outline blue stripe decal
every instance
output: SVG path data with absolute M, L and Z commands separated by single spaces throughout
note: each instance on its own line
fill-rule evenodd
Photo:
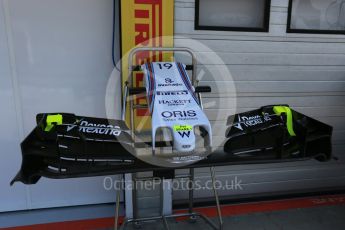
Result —
M 154 80 L 152 71 L 152 67 L 150 63 L 146 63 L 145 65 L 147 70 L 147 76 L 149 85 L 149 89 L 147 93 L 148 100 L 148 104 L 151 112 L 152 112 L 152 109 L 150 109 L 154 106 L 152 105 L 153 103 L 153 99 L 154 91 L 153 93 L 154 87 L 153 88 Z
M 182 64 L 180 63 L 176 63 L 177 66 L 181 77 L 184 82 L 185 85 L 192 96 L 197 104 L 199 104 L 199 103 L 194 92 L 193 91 L 191 83 L 187 73 L 186 73 L 184 68 Z
M 150 71 L 147 63 L 145 63 L 145 67 L 147 71 L 146 79 L 148 83 L 148 88 L 147 95 L 149 106 L 151 103 L 151 88 L 152 90 L 151 83 L 151 73 Z
M 152 71 L 152 77 L 153 75 L 152 79 L 153 89 L 152 95 L 152 99 L 150 107 L 151 113 L 153 113 L 155 99 L 156 89 L 155 78 L 154 71 L 154 67 L 152 63 L 150 63 Z

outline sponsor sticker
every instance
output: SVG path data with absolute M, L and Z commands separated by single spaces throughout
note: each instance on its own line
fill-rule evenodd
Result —
M 158 91 L 157 90 L 156 95 L 161 96 L 173 96 L 184 95 L 188 95 L 188 91 L 187 90 L 184 90 L 180 91 Z
M 159 100 L 158 103 L 163 105 L 174 106 L 180 105 L 191 104 L 192 102 L 192 100 L 188 99 L 190 100 L 184 100 L 175 99 L 171 100 Z
M 175 132 L 188 131 L 192 131 L 193 129 L 194 128 L 190 125 L 174 125 L 173 129 L 174 129 Z
M 121 132 L 121 130 L 119 126 L 115 126 L 108 124 L 109 125 L 103 124 L 98 124 L 90 123 L 87 121 L 82 121 L 79 126 L 77 125 L 71 125 L 67 127 L 67 132 L 69 132 L 76 127 L 79 127 L 79 132 L 85 133 L 96 134 L 108 135 L 115 136 L 120 136 Z

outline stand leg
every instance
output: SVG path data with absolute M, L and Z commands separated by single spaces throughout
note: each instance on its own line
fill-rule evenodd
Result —
M 215 230 L 220 230 L 216 225 L 215 223 L 212 223 L 214 222 L 207 217 L 203 215 L 200 215 L 201 218 Z
M 133 214 L 133 219 L 136 220 L 138 219 L 138 215 L 137 198 L 137 175 L 138 174 L 134 173 L 132 175 L 132 196 Z M 136 221 L 134 221 L 134 226 L 136 229 L 140 228 L 140 222 Z
M 132 179 L 133 183 L 132 190 L 133 198 L 132 202 L 133 208 L 133 218 L 125 220 L 120 229 L 122 230 L 126 228 L 127 224 L 132 223 L 135 229 L 141 228 L 141 223 L 156 220 L 163 220 L 163 225 L 166 230 L 169 230 L 169 228 L 167 220 L 168 218 L 189 217 L 191 222 L 196 222 L 196 218 L 198 217 L 202 219 L 211 227 L 215 230 L 222 230 L 223 224 L 222 216 L 220 207 L 218 194 L 216 190 L 215 175 L 214 167 L 210 168 L 214 195 L 216 199 L 217 207 L 217 212 L 219 220 L 219 227 L 211 220 L 205 216 L 199 213 L 195 213 L 193 205 L 194 205 L 194 195 L 193 191 L 194 181 L 194 169 L 190 167 L 189 184 L 189 208 L 188 213 L 180 214 L 164 215 L 163 202 L 164 198 L 163 193 L 164 186 L 162 181 L 161 186 L 160 214 L 159 216 L 143 218 L 138 218 L 136 199 L 136 179 L 134 173 Z
M 223 226 L 223 223 L 221 211 L 219 200 L 218 194 L 216 189 L 215 176 L 215 171 L 214 167 L 212 167 L 210 168 L 211 174 L 212 182 L 214 194 L 216 201 L 217 211 L 219 222 L 219 229 L 222 230 Z
M 137 204 L 136 200 L 137 196 L 136 195 L 137 193 L 136 188 L 137 190 L 136 185 L 136 175 L 134 172 L 132 175 L 132 197 L 133 213 L 133 217 L 135 220 L 138 216 L 137 215 Z
M 117 230 L 118 228 L 118 224 L 119 212 L 120 202 L 120 198 L 121 188 L 116 192 L 116 204 L 115 215 L 114 230 Z M 123 182 L 122 174 L 121 176 L 121 185 L 122 187 L 122 180 Z
M 122 225 L 121 225 L 119 230 L 123 230 L 126 229 L 128 223 L 127 220 L 125 220 Z
M 170 230 L 170 228 L 169 227 L 165 216 L 162 216 L 163 223 L 166 230 Z
M 169 230 L 169 227 L 166 219 L 164 215 L 164 179 L 161 179 L 160 182 L 160 212 L 164 226 L 166 230 Z
M 194 212 L 194 206 L 193 208 L 194 202 L 194 170 L 193 168 L 190 168 L 189 173 L 190 174 L 189 181 L 189 210 L 189 214 L 193 214 Z M 196 217 L 195 215 L 191 215 L 189 218 L 191 223 L 195 223 L 196 221 Z
M 189 188 L 189 213 L 193 213 L 193 209 L 194 195 L 193 190 L 194 192 L 193 188 L 194 178 L 194 170 L 192 167 L 190 170 Z

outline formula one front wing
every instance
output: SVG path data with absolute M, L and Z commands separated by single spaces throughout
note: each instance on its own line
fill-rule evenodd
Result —
M 121 165 L 131 165 L 136 158 L 130 152 L 135 153 L 131 136 L 128 132 L 129 130 L 124 121 L 120 120 L 111 120 L 99 118 L 83 117 L 65 113 L 57 113 L 55 114 L 38 114 L 36 118 L 37 124 L 36 128 L 31 132 L 21 144 L 23 159 L 21 169 L 13 181 L 21 181 L 25 183 L 36 183 L 41 176 L 62 178 L 67 177 L 80 177 L 86 174 L 92 174 L 92 168 L 106 168 Z
M 72 178 L 149 171 L 168 170 L 164 168 L 146 163 L 137 158 L 135 146 L 130 131 L 124 121 L 79 116 L 65 113 L 56 113 L 52 114 L 37 114 L 37 125 L 21 144 L 22 156 L 22 167 L 11 183 L 18 181 L 28 184 L 35 184 L 41 177 L 56 178 Z M 197 167 L 206 167 L 236 164 L 265 163 L 302 160 L 315 158 L 320 161 L 325 161 L 331 159 L 331 143 L 332 127 L 321 122 L 290 109 L 287 105 L 277 105 L 275 106 L 266 106 L 259 109 L 234 115 L 228 118 L 227 126 L 222 149 L 213 150 L 211 154 L 202 160 L 190 165 L 184 166 L 184 168 Z
M 260 109 L 229 116 L 227 122 L 228 128 L 226 134 L 227 141 L 225 142 L 224 151 L 238 158 L 249 160 L 252 159 L 258 160 L 273 159 L 282 159 L 315 158 L 321 161 L 329 160 L 331 158 L 332 146 L 331 141 L 332 131 L 332 127 L 319 121 L 298 112 L 292 109 L 287 105 L 273 105 L 261 107 Z

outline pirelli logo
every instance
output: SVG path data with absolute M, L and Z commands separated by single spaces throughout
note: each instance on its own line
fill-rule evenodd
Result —
M 134 27 L 135 33 L 135 45 L 140 45 L 145 46 L 150 45 L 154 47 L 158 46 L 159 47 L 163 45 L 162 38 L 163 34 L 162 5 L 163 0 L 135 0 L 135 6 L 134 13 L 135 23 Z M 136 57 L 137 63 L 141 63 L 147 57 L 146 53 L 139 53 Z M 162 53 L 152 56 L 152 61 L 162 60 Z M 154 39 L 150 42 L 153 44 L 148 44 L 150 39 Z
M 133 48 L 139 46 L 162 47 L 173 47 L 173 30 L 174 0 L 121 0 L 121 38 L 122 42 L 121 46 L 122 50 L 122 76 L 123 84 L 127 80 L 128 72 L 128 57 L 125 55 Z M 169 61 L 169 54 L 164 54 L 160 52 L 153 53 L 141 52 L 136 54 L 135 59 L 135 65 L 140 65 L 149 61 Z M 148 116 L 148 109 L 138 109 L 136 112 L 135 123 L 137 124 L 143 117 Z M 134 75 L 134 82 L 135 86 L 143 86 L 143 74 L 139 72 Z M 136 98 L 136 103 L 146 104 L 146 98 Z M 129 121 L 129 116 L 126 120 Z

